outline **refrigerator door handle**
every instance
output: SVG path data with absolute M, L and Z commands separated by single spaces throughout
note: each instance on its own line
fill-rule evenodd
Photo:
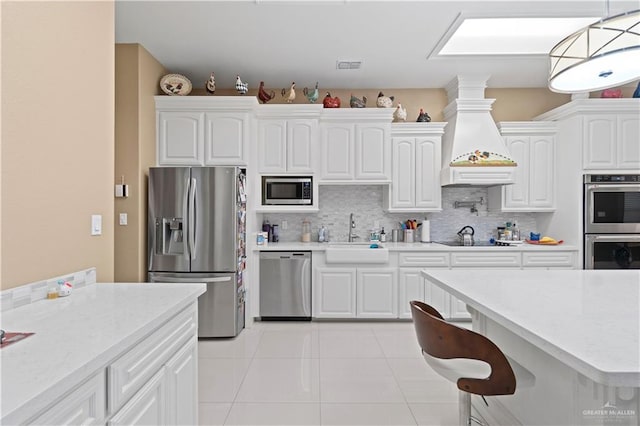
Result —
M 189 234 L 191 227 L 191 222 L 188 218 L 189 210 L 189 203 L 190 181 L 189 174 L 187 174 L 185 181 L 185 187 L 183 205 L 183 214 L 182 216 L 183 220 L 183 224 L 186 223 L 183 230 L 185 237 L 186 235 L 187 244 L 185 244 L 185 255 L 189 260 L 191 256 L 189 247 L 188 242 L 189 238 Z
M 227 276 L 226 277 L 204 278 L 186 278 L 164 277 L 154 277 L 152 282 L 167 283 L 207 283 L 224 282 L 231 281 L 233 277 Z
M 193 260 L 196 256 L 196 247 L 195 243 L 196 227 L 195 198 L 196 194 L 196 179 L 192 177 L 191 184 L 189 190 L 189 235 L 188 237 L 190 256 Z

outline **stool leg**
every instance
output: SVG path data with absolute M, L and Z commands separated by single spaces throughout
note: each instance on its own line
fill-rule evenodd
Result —
M 460 391 L 459 392 L 458 410 L 459 412 L 459 422 L 460 426 L 470 426 L 471 422 L 471 396 L 468 392 Z

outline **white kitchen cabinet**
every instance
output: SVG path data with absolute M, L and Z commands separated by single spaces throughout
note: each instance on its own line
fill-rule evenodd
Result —
M 640 170 L 640 121 L 640 117 L 636 114 L 603 114 L 601 115 L 588 115 L 584 116 L 583 165 L 584 170 L 610 169 L 615 170 Z
M 187 165 L 203 165 L 204 130 L 204 113 L 195 111 L 158 111 L 157 116 L 157 159 L 158 165 L 174 165 L 178 166 Z
M 74 390 L 52 408 L 29 423 L 37 425 L 67 425 L 71 424 L 96 425 L 103 424 L 106 417 L 106 409 L 107 405 L 106 392 L 107 387 L 105 371 L 103 369 L 92 377 L 86 382 Z
M 248 148 L 250 131 L 250 121 L 248 112 L 210 112 L 205 114 L 205 135 L 204 164 L 208 166 L 246 165 L 247 161 L 246 154 Z
M 357 318 L 398 318 L 398 299 L 397 268 L 357 268 L 356 316 Z
M 315 277 L 313 284 L 313 316 L 319 318 L 354 318 L 356 315 L 356 268 L 336 268 L 316 268 Z
M 317 145 L 318 125 L 318 119 L 261 119 L 258 124 L 258 168 L 260 173 L 297 173 L 314 174 L 315 149 Z
M 322 114 L 320 128 L 320 173 L 321 183 L 385 183 L 391 180 L 391 155 L 390 134 L 393 109 L 325 109 Z
M 157 165 L 164 166 L 246 165 L 248 148 L 251 138 L 251 114 L 258 101 L 255 97 L 167 96 L 155 96 L 156 114 Z
M 446 123 L 393 123 L 392 128 L 392 181 L 385 195 L 386 200 L 385 204 L 390 212 L 418 212 L 441 211 L 441 188 L 440 181 L 441 155 L 441 139 Z
M 198 424 L 198 373 L 197 350 L 197 338 L 191 338 L 189 342 L 178 351 L 167 363 L 165 367 L 167 395 L 166 414 L 167 424 L 176 425 L 194 425 Z
M 474 252 L 472 251 L 455 251 L 451 253 L 451 265 L 452 269 L 459 268 L 495 268 L 506 269 L 510 268 L 521 269 L 521 256 L 519 252 L 498 252 L 496 249 L 491 251 Z
M 511 211 L 546 212 L 555 210 L 555 142 L 556 124 L 551 122 L 502 122 L 498 125 L 504 138 L 508 151 L 517 164 L 514 174 L 514 184 L 490 187 L 488 191 L 489 199 L 489 206 L 490 210 Z
M 528 252 L 522 252 L 522 269 L 576 269 L 577 265 L 577 251 L 557 251 Z
M 409 302 L 415 300 L 422 301 L 426 301 L 425 296 L 425 291 L 424 278 L 422 277 L 420 268 L 399 268 L 398 289 L 398 299 L 399 303 L 398 310 L 398 318 L 412 318 Z
M 161 368 L 110 420 L 107 424 L 110 426 L 143 425 L 160 425 L 167 424 L 166 417 L 166 393 L 165 370 Z

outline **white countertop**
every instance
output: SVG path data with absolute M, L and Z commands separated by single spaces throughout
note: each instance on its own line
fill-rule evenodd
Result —
M 524 243 L 516 246 L 449 246 L 437 243 L 422 243 L 387 242 L 379 244 L 391 251 L 475 251 L 473 252 L 485 251 L 577 251 L 578 247 L 570 245 L 561 244 L 557 245 L 536 245 Z M 331 242 L 327 243 L 309 242 L 310 243 L 296 242 L 280 242 L 253 246 L 253 251 L 324 251 L 329 246 L 336 243 Z
M 35 334 L 0 350 L 1 400 L 0 410 L 2 417 L 1 424 L 11 424 L 27 416 L 37 414 L 56 398 L 105 366 L 111 360 L 119 355 L 197 299 L 205 290 L 205 284 L 151 284 L 99 283 L 75 290 L 67 297 L 41 301 L 1 313 L 2 330 L 13 332 L 34 332 Z
M 458 298 L 483 315 L 493 320 L 552 356 L 596 382 L 613 386 L 640 387 L 640 271 L 566 270 L 549 271 L 527 270 L 438 270 L 432 269 L 421 272 L 427 279 Z

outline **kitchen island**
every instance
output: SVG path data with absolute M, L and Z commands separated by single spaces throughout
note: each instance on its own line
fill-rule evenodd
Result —
M 486 407 L 480 398 L 472 397 L 473 408 L 491 424 L 547 424 L 551 425 L 602 424 L 637 425 L 640 418 L 640 271 L 565 270 L 561 271 L 513 270 L 483 270 L 465 271 L 424 269 L 422 273 L 427 282 L 440 287 L 465 303 L 472 316 L 473 329 L 491 339 L 503 352 L 536 376 L 533 386 L 516 388 L 515 395 L 486 398 L 490 406 Z
M 75 290 L 68 297 L 39 301 L 2 312 L 2 329 L 14 332 L 34 332 L 31 336 L 0 349 L 1 381 L 1 424 L 45 424 L 92 423 L 127 424 L 140 417 L 161 424 L 176 424 L 183 420 L 197 421 L 197 297 L 205 291 L 205 284 L 151 284 L 97 283 Z M 171 403 L 171 399 L 180 398 L 181 407 Z

